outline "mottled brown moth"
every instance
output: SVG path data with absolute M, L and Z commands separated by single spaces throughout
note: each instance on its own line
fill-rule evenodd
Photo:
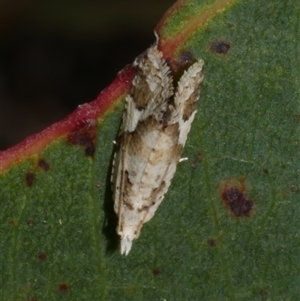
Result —
M 118 217 L 117 233 L 121 236 L 121 254 L 128 254 L 132 245 L 132 241 L 138 237 L 143 224 L 149 221 L 155 213 L 169 187 L 182 153 L 189 132 L 196 113 L 196 107 L 200 92 L 201 84 L 203 80 L 203 60 L 197 61 L 186 70 L 177 83 L 175 88 L 170 68 L 164 59 L 162 54 L 157 48 L 156 43 L 134 61 L 137 71 L 126 99 L 126 104 L 122 122 L 117 141 L 117 149 L 115 153 L 112 176 L 114 205 L 114 209 Z

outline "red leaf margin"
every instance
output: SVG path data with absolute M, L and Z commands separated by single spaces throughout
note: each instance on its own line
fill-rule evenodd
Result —
M 44 130 L 27 138 L 19 144 L 0 152 L 0 172 L 2 173 L 8 170 L 13 165 L 21 161 L 25 158 L 41 152 L 48 144 L 72 131 L 77 127 L 83 124 L 88 120 L 95 120 L 102 117 L 112 106 L 114 104 L 127 93 L 136 70 L 131 66 L 127 66 L 119 73 L 114 81 L 105 89 L 101 92 L 94 101 L 80 105 L 78 107 L 75 111 L 59 122 L 53 124 Z

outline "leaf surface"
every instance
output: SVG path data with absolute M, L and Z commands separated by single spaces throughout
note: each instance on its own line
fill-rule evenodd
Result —
M 123 71 L 123 77 L 102 93 L 96 101 L 78 110 L 69 118 L 16 147 L 1 154 L 1 266 L 2 300 L 296 300 L 299 295 L 299 193 L 300 153 L 299 107 L 300 67 L 299 25 L 300 7 L 298 1 L 191 1 L 177 1 L 155 29 L 161 37 L 160 48 L 174 70 L 182 70 L 191 60 L 203 58 L 205 62 L 205 77 L 196 117 L 183 154 L 190 159 L 179 165 L 171 186 L 155 217 L 143 227 L 140 238 L 135 241 L 128 257 L 120 256 L 118 249 L 118 238 L 115 233 L 116 217 L 112 208 L 110 181 L 113 147 L 122 115 L 123 102 L 121 98 L 127 91 L 134 73 L 132 69 Z

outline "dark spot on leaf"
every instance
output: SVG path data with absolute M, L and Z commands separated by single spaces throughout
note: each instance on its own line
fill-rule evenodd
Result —
M 178 68 L 182 68 L 186 69 L 193 64 L 196 60 L 193 54 L 189 51 L 182 51 L 180 54 L 178 61 L 177 59 L 177 64 Z
M 202 161 L 203 159 L 203 155 L 200 153 L 199 152 L 196 156 L 196 157 L 198 161 Z
M 215 247 L 217 244 L 217 240 L 215 239 L 208 239 L 207 241 L 207 245 L 210 247 Z
M 203 159 L 203 155 L 200 153 L 196 154 L 196 155 L 193 162 L 191 163 L 191 167 L 194 168 L 196 168 L 199 162 L 201 162 Z
M 84 149 L 86 155 L 89 156 L 93 156 L 93 155 L 95 151 L 95 140 L 97 129 L 97 123 L 94 121 L 89 121 L 80 126 L 79 126 L 72 132 L 67 136 L 67 142 L 76 145 L 78 145 Z
M 297 120 L 300 120 L 300 114 L 297 114 L 296 116 Z
M 50 166 L 48 162 L 47 164 L 47 161 L 43 159 L 40 159 L 38 162 L 39 167 L 41 168 L 45 171 L 49 171 L 50 170 Z
M 88 145 L 85 149 L 85 152 L 86 156 L 93 156 L 94 152 L 95 152 L 95 148 L 94 145 L 90 145 L 89 147 Z
M 230 44 L 228 42 L 224 41 L 217 41 L 213 43 L 212 42 L 210 49 L 213 53 L 214 52 L 218 54 L 227 54 L 227 52 L 228 52 L 230 48 Z
M 175 89 L 179 80 L 182 76 L 185 70 L 187 70 L 192 64 L 196 62 L 196 59 L 193 54 L 189 51 L 182 51 L 179 55 L 178 60 L 177 58 L 176 62 L 172 62 L 167 60 L 167 62 L 171 68 L 172 69 L 173 81 L 175 87 Z
M 13 226 L 14 228 L 17 224 L 16 221 L 13 219 L 9 221 L 9 224 Z
M 29 300 L 27 301 L 38 301 L 38 299 L 37 298 L 33 298 Z
M 35 178 L 35 174 L 31 172 L 27 172 L 25 175 L 25 182 L 27 186 L 31 187 L 33 184 Z
M 68 289 L 68 285 L 65 283 L 60 283 L 58 286 L 58 290 L 62 292 L 66 292 Z
M 267 300 L 269 297 L 269 295 L 267 291 L 265 290 L 261 290 L 260 292 L 261 300 Z
M 229 179 L 221 183 L 220 189 L 221 193 L 221 197 L 225 204 L 229 209 L 232 214 L 236 217 L 248 217 L 250 214 L 254 206 L 254 202 L 249 198 L 245 194 L 244 179 L 237 180 Z
M 291 191 L 293 192 L 297 192 L 299 188 L 297 187 L 299 186 L 293 185 L 291 187 Z
M 43 252 L 42 252 L 38 254 L 38 258 L 40 261 L 44 261 L 47 260 L 47 254 Z
M 33 226 L 34 224 L 33 220 L 28 220 L 27 222 L 28 226 Z
M 159 269 L 153 269 L 152 272 L 154 276 L 157 276 L 161 274 L 163 272 Z
M 269 174 L 269 172 L 267 168 L 264 168 L 263 171 L 264 174 Z

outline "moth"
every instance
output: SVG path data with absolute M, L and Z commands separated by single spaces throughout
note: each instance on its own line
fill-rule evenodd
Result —
M 133 62 L 137 70 L 129 92 L 126 97 L 125 109 L 122 123 L 117 140 L 112 173 L 114 208 L 118 218 L 117 232 L 121 239 L 121 254 L 127 255 L 131 249 L 132 241 L 139 237 L 142 226 L 152 218 L 163 199 L 169 187 L 182 153 L 189 132 L 196 113 L 196 107 L 203 78 L 203 60 L 197 61 L 185 71 L 179 80 L 175 84 L 170 68 L 155 44 Z

